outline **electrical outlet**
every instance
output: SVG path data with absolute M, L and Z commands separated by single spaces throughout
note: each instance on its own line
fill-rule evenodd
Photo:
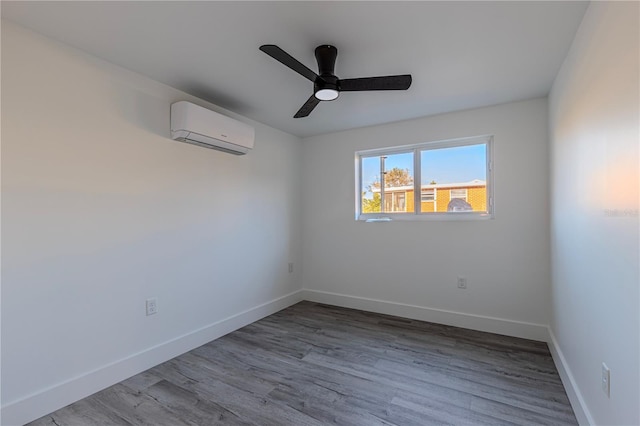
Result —
M 610 397 L 610 370 L 604 362 L 602 363 L 601 380 L 601 384 L 603 392 L 605 393 L 607 397 Z
M 288 272 L 291 273 L 293 272 L 294 265 L 291 261 L 288 265 Z
M 157 304 L 157 299 L 155 298 L 151 298 L 146 300 L 146 314 L 147 316 L 151 315 L 156 314 L 158 309 Z
M 467 281 L 466 277 L 460 276 L 458 276 L 457 283 L 457 287 L 461 289 L 466 289 L 467 287 Z

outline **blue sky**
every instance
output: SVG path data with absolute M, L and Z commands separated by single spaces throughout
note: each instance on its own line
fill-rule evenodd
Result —
M 475 179 L 486 180 L 486 148 L 484 144 L 422 151 L 421 156 L 422 175 L 421 180 L 424 185 L 434 181 L 440 183 L 463 182 L 470 181 Z M 367 157 L 362 160 L 363 174 L 363 189 L 373 182 L 379 180 L 380 168 L 380 157 Z M 385 161 L 385 169 L 389 170 L 395 167 L 406 169 L 413 175 L 413 161 L 412 153 L 388 155 Z

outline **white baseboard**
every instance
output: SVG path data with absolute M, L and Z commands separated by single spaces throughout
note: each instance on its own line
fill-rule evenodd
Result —
M 547 341 L 551 354 L 574 412 L 580 426 L 596 425 L 591 415 L 576 383 L 574 377 L 555 337 L 550 327 L 549 329 Z
M 321 291 L 302 289 L 302 298 L 309 301 L 391 315 L 476 330 L 546 342 L 548 337 L 548 327 L 545 325 L 477 315 L 407 304 Z
M 23 425 L 76 401 L 193 349 L 303 300 L 302 291 L 299 290 L 288 294 L 213 323 L 204 327 L 142 351 L 40 391 L 19 400 L 11 402 L 2 407 L 1 412 L 2 425 L 8 426 Z

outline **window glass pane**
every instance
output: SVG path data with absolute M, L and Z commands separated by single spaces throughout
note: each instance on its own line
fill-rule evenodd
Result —
M 424 189 L 424 187 L 421 191 L 421 201 L 424 202 L 431 202 L 435 200 L 435 190 L 433 189 Z
M 408 153 L 391 154 L 369 157 L 362 157 L 362 198 L 361 213 L 391 213 L 414 212 L 413 184 L 414 180 L 413 152 Z M 384 192 L 384 203 L 381 202 L 381 192 Z
M 394 194 L 395 196 L 394 205 L 395 211 L 406 211 L 405 196 L 406 192 L 398 192 Z
M 458 198 L 459 199 L 467 200 L 467 196 L 468 192 L 467 188 L 452 188 L 450 191 L 450 199 Z
M 385 198 L 384 212 L 394 213 L 409 212 L 414 212 L 414 177 L 413 168 L 414 170 L 413 152 L 398 154 L 390 154 L 379 157 L 382 162 L 384 173 L 383 175 Z M 390 203 L 387 203 L 388 196 L 390 196 Z
M 362 157 L 362 189 L 362 196 L 361 213 L 377 213 L 381 212 L 380 178 L 380 157 Z
M 487 161 L 485 144 L 425 150 L 420 152 L 421 181 L 421 191 L 430 190 L 434 191 L 434 197 L 433 201 L 426 200 L 423 191 L 421 199 L 422 212 L 436 212 L 487 211 L 487 196 L 486 173 Z
M 393 201 L 393 193 L 389 192 L 386 192 L 385 195 L 384 210 L 385 212 L 389 212 L 392 211 Z

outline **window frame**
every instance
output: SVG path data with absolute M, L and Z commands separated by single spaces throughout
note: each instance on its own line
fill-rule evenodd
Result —
M 488 135 L 477 136 L 427 142 L 409 145 L 362 150 L 355 152 L 355 178 L 356 196 L 355 217 L 356 221 L 377 222 L 384 222 L 400 220 L 426 221 L 435 220 L 486 220 L 495 218 L 495 211 L 493 187 L 493 135 Z M 421 155 L 423 151 L 483 144 L 485 145 L 486 159 L 486 177 L 485 184 L 487 197 L 486 201 L 487 211 L 457 212 L 421 212 L 421 205 L 422 190 L 421 185 Z M 409 153 L 413 152 L 414 212 L 396 212 L 362 213 L 362 162 L 363 158 Z M 381 209 L 384 205 L 384 185 L 381 185 Z M 437 188 L 434 188 L 434 203 L 437 196 Z

